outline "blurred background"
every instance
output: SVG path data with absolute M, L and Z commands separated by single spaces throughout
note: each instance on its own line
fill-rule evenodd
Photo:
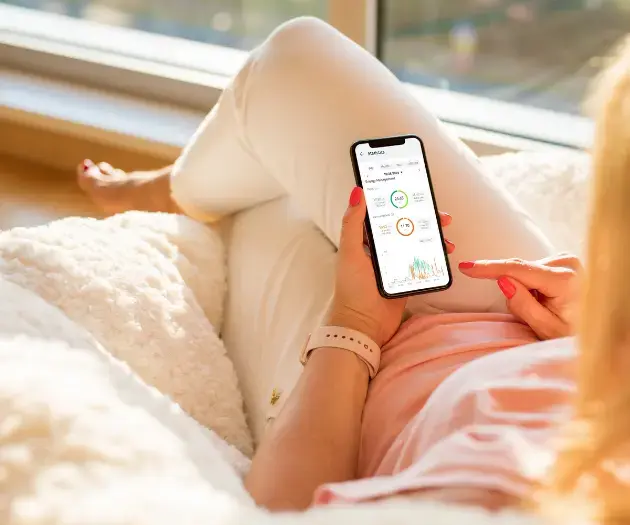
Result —
M 630 27 L 630 0 L 381 0 L 378 5 L 376 54 L 404 81 L 576 114 L 589 80 L 601 66 L 602 58 Z M 0 0 L 1 3 L 30 8 L 108 24 L 248 50 L 252 48 L 280 23 L 296 16 L 309 15 L 327 19 L 327 0 Z
M 79 190 L 74 179 L 76 167 L 84 158 L 106 161 L 125 170 L 160 168 L 172 162 L 245 57 L 245 52 L 258 45 L 276 26 L 296 16 L 309 15 L 325 20 L 378 56 L 402 81 L 431 88 L 412 90 L 480 156 L 547 146 L 578 149 L 590 147 L 593 123 L 580 115 L 583 96 L 612 48 L 630 29 L 630 0 L 0 0 L 0 228 L 40 223 L 67 214 L 98 216 L 99 212 Z

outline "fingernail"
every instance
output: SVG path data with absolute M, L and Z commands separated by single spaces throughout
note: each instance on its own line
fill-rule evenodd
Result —
M 510 280 L 505 277 L 500 277 L 497 282 L 500 289 L 507 299 L 511 299 L 515 295 L 516 291 L 516 287 L 510 282 Z
M 464 270 L 470 269 L 474 267 L 475 263 L 471 261 L 464 261 L 459 263 L 459 269 Z
M 88 170 L 90 167 L 94 165 L 94 164 L 91 160 L 87 159 L 86 158 L 83 162 L 83 170 L 84 172 Z
M 361 199 L 361 195 L 362 191 L 360 187 L 354 187 L 350 195 L 349 202 L 350 206 L 356 206 L 360 203 Z
M 455 245 L 450 240 L 446 239 L 445 238 L 445 243 L 453 249 L 455 249 Z

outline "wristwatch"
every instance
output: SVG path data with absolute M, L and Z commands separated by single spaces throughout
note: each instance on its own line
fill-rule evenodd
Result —
M 358 331 L 342 327 L 332 326 L 324 326 L 318 328 L 309 335 L 302 350 L 300 360 L 303 365 L 306 365 L 312 351 L 318 348 L 326 347 L 339 348 L 355 353 L 367 366 L 371 380 L 375 377 L 379 369 L 381 352 L 380 348 L 374 341 L 364 334 Z

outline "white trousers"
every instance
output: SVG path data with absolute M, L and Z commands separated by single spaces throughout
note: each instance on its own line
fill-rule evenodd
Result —
M 457 248 L 450 258 L 455 282 L 449 291 L 412 298 L 409 309 L 415 312 L 464 311 L 503 311 L 506 304 L 495 282 L 469 280 L 457 272 L 457 262 L 482 258 L 542 258 L 554 252 L 551 244 L 510 197 L 487 178 L 477 157 L 423 106 L 378 60 L 328 25 L 314 18 L 298 18 L 279 27 L 250 57 L 196 133 L 176 165 L 172 179 L 173 196 L 184 210 L 199 218 L 214 218 L 237 212 L 236 237 L 231 240 L 230 257 L 257 259 L 254 272 L 242 262 L 231 260 L 228 309 L 224 334 L 243 384 L 250 413 L 263 411 L 271 387 L 290 373 L 279 371 L 285 353 L 293 371 L 301 343 L 331 293 L 334 247 L 339 237 L 341 220 L 354 181 L 348 148 L 357 140 L 413 133 L 423 138 L 439 209 L 453 215 L 453 223 L 444 232 Z M 257 205 L 287 195 L 293 205 Z M 256 333 L 243 336 L 244 322 Z M 333 243 L 326 249 L 319 230 Z M 301 242 L 297 230 L 308 236 L 309 242 Z

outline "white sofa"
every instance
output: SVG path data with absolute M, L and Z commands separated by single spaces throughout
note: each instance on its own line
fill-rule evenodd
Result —
M 289 195 L 229 217 L 211 229 L 179 216 L 132 213 L 103 220 L 69 219 L 38 228 L 0 231 L 0 417 L 0 524 L 133 524 L 340 523 L 443 523 L 473 521 L 535 522 L 532 516 L 512 514 L 490 515 L 472 509 L 448 508 L 427 503 L 395 501 L 353 508 L 312 510 L 304 514 L 273 516 L 255 508 L 240 482 L 255 442 L 263 432 L 266 418 L 274 409 L 270 402 L 272 390 L 285 397 L 300 371 L 297 353 L 307 333 L 326 309 L 332 290 L 335 250 L 308 218 L 297 213 Z M 581 252 L 589 161 L 582 154 L 510 154 L 484 160 L 492 177 L 505 185 L 562 250 Z

